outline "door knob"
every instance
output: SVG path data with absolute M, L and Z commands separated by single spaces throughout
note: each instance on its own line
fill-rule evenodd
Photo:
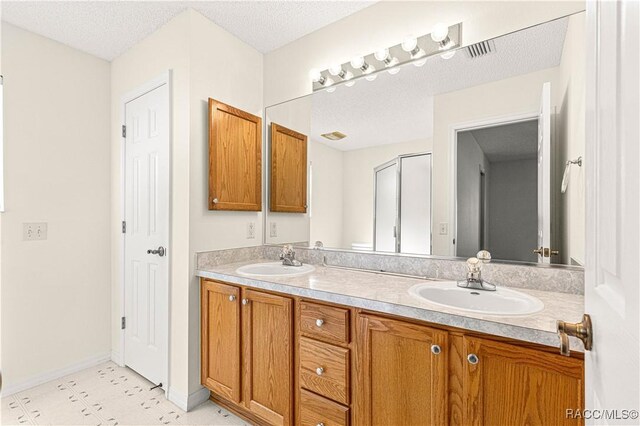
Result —
M 166 250 L 164 247 L 160 246 L 159 245 L 158 249 L 149 249 L 147 250 L 147 254 L 151 254 L 158 255 L 161 257 L 165 256 L 166 252 Z
M 581 340 L 583 343 L 585 350 L 591 350 L 593 342 L 593 332 L 591 320 L 589 314 L 584 314 L 581 322 L 575 323 L 570 323 L 559 320 L 557 322 L 557 331 L 560 341 L 560 352 L 562 355 L 569 356 L 570 352 L 569 336 L 575 337 Z

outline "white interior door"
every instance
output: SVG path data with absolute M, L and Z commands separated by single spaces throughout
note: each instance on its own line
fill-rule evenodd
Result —
M 400 156 L 400 174 L 401 178 L 400 187 L 400 252 L 415 254 L 431 254 L 431 154 Z
M 168 85 L 165 84 L 127 103 L 125 107 L 126 123 L 125 156 L 125 218 L 126 224 L 125 247 L 125 337 L 124 360 L 125 364 L 155 384 L 166 383 L 168 327 L 168 264 L 169 252 L 148 253 L 149 250 L 167 249 L 169 238 L 169 104 Z
M 538 248 L 551 248 L 551 194 L 550 196 L 551 183 L 551 84 L 548 82 L 543 85 L 541 96 L 538 126 L 538 171 L 537 175 L 538 185 Z M 538 263 L 550 263 L 550 257 L 542 254 L 538 254 Z
M 398 184 L 397 171 L 398 167 L 396 162 L 375 169 L 375 227 L 374 250 L 385 252 L 397 252 L 397 220 L 398 216 L 397 207 L 397 196 Z
M 633 0 L 615 2 L 587 2 L 587 92 L 587 151 L 585 157 L 587 208 L 585 307 L 593 322 L 593 350 L 586 353 L 586 407 L 590 410 L 638 410 L 640 406 L 640 336 L 640 301 L 638 264 L 640 266 L 640 172 L 639 87 L 640 17 L 640 3 Z M 638 424 L 638 418 L 622 420 L 595 419 L 592 423 Z

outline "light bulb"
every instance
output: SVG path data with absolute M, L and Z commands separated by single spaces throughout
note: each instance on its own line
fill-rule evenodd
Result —
M 398 67 L 392 67 L 394 68 L 390 68 L 388 71 L 389 74 L 393 75 L 397 74 L 400 70 L 400 68 Z
M 457 50 L 452 50 L 440 55 L 441 57 L 442 58 L 446 60 L 451 58 L 455 55 L 456 51 Z
M 364 62 L 364 57 L 360 56 L 359 56 L 351 59 L 350 63 L 353 68 L 359 69 L 364 65 L 365 61 Z
M 402 49 L 406 52 L 410 52 L 414 50 L 417 46 L 417 39 L 414 37 L 407 37 L 402 43 L 401 45 Z
M 385 61 L 385 59 L 387 59 L 389 55 L 389 49 L 385 49 L 387 48 L 376 51 L 374 54 L 374 57 L 379 61 Z
M 421 67 L 425 65 L 427 61 L 427 58 L 424 58 L 414 62 L 412 63 L 417 67 Z
M 448 36 L 448 28 L 447 24 L 439 23 L 434 26 L 434 27 L 431 33 L 431 37 L 434 42 L 438 42 L 439 43 L 445 40 Z
M 349 71 L 345 71 L 343 77 L 342 75 L 343 80 L 351 80 L 353 78 L 353 74 Z
M 322 75 L 320 71 L 316 69 L 312 69 L 309 74 L 310 77 L 313 82 L 320 82 L 322 79 Z
M 334 84 L 334 80 L 330 78 L 326 78 L 323 84 L 323 86 L 328 87 L 332 86 Z
M 343 70 L 342 69 L 342 65 L 340 64 L 334 64 L 329 67 L 328 70 L 331 75 L 336 76 L 340 74 Z

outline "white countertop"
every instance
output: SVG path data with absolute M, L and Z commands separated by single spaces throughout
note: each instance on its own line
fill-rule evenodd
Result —
M 236 273 L 237 268 L 249 264 L 274 261 L 265 259 L 256 259 L 251 261 L 225 264 L 195 271 L 197 276 L 287 294 L 406 317 L 449 326 L 551 346 L 559 347 L 559 340 L 556 333 L 556 320 L 560 319 L 571 322 L 580 322 L 584 309 L 584 299 L 582 295 L 523 289 L 516 290 L 539 298 L 545 305 L 542 311 L 530 315 L 520 316 L 489 316 L 485 314 L 461 311 L 432 304 L 409 294 L 408 289 L 419 283 L 428 283 L 430 280 L 393 276 L 377 273 L 353 271 L 315 265 L 315 270 L 305 275 L 292 277 L 274 276 L 246 277 Z M 582 344 L 577 340 L 571 337 L 571 349 L 580 352 L 584 350 Z

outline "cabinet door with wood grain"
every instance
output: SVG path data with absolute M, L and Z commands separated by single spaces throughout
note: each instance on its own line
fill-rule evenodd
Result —
M 237 287 L 203 279 L 201 287 L 201 364 L 201 379 L 203 386 L 233 402 L 239 403 L 241 399 L 241 354 L 240 291 Z
M 244 393 L 245 406 L 253 413 L 272 425 L 290 425 L 292 421 L 293 379 L 293 366 L 292 299 L 248 289 L 243 289 L 243 313 Z
M 572 425 L 581 424 L 581 420 L 575 420 L 567 417 L 566 410 L 575 410 L 584 408 L 583 388 L 583 363 L 581 359 L 565 357 L 554 353 L 479 338 L 464 336 L 464 351 L 465 379 L 463 387 L 464 425 Z
M 272 122 L 271 126 L 270 151 L 271 165 L 270 192 L 270 211 L 275 212 L 305 213 L 307 209 L 307 136 Z
M 261 118 L 215 100 L 209 98 L 209 210 L 220 210 L 261 211 L 261 204 L 262 182 L 261 178 L 262 148 L 262 122 Z
M 424 326 L 367 314 L 359 314 L 356 341 L 358 361 L 356 365 L 357 387 L 355 402 L 354 424 L 363 425 L 438 425 L 447 423 L 447 332 Z

